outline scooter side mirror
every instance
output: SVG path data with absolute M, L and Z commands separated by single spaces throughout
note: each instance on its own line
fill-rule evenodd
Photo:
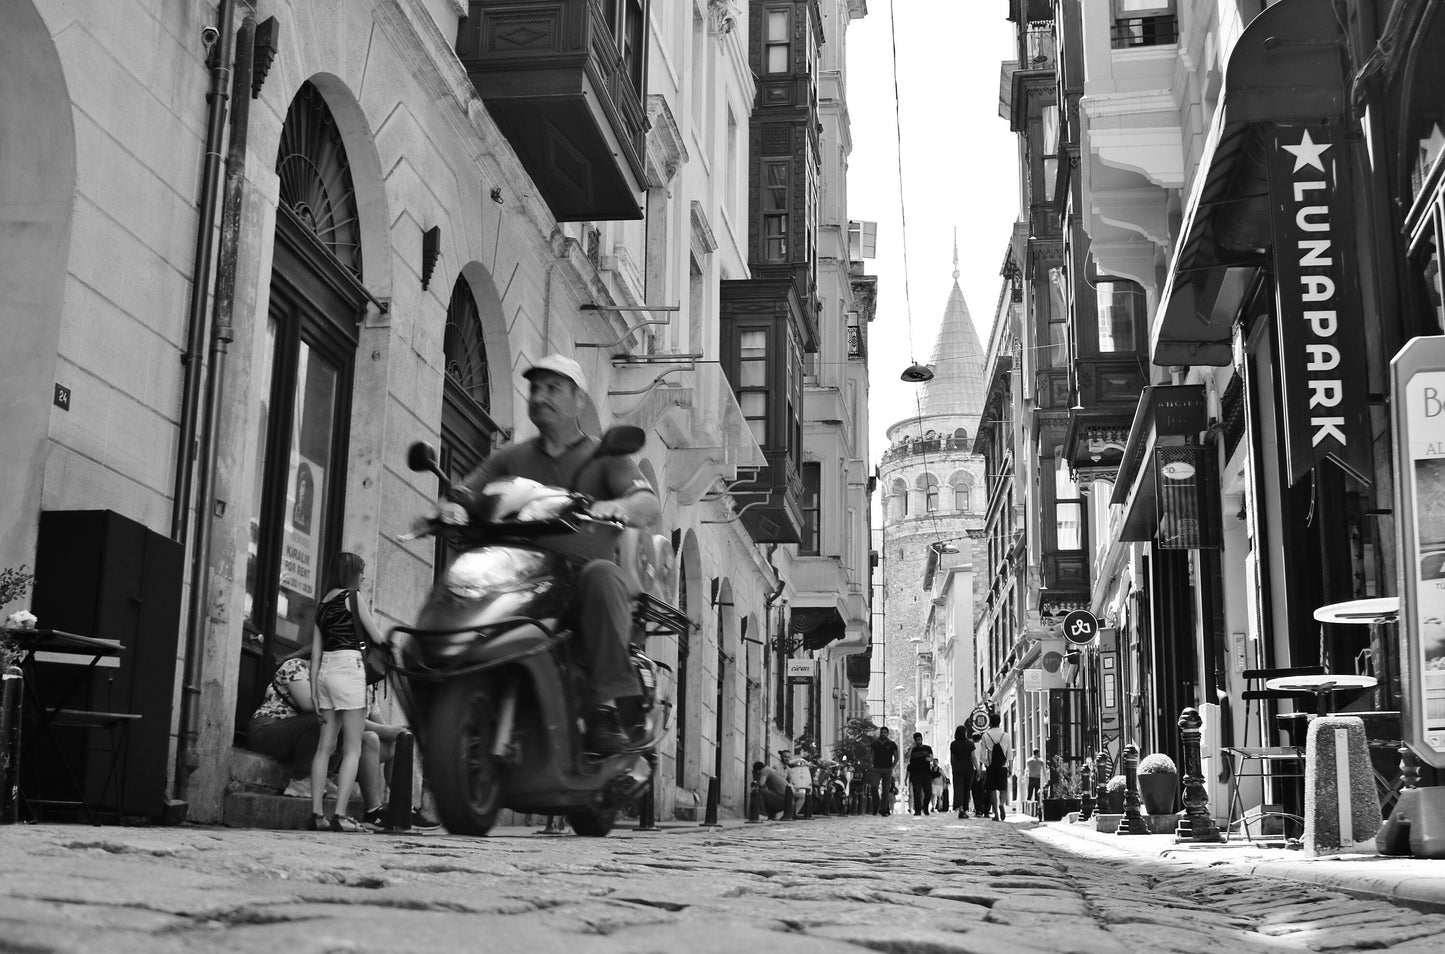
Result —
M 640 450 L 646 444 L 646 433 L 642 428 L 629 425 L 618 425 L 608 429 L 603 436 L 596 452 L 597 457 L 617 457 L 630 455 Z
M 439 471 L 437 452 L 431 445 L 425 442 L 416 442 L 409 446 L 407 457 L 407 467 L 414 472 L 421 472 L 426 471 L 435 472 Z

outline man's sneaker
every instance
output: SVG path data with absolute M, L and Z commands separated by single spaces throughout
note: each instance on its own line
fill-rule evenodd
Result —
M 390 827 L 386 820 L 386 810 L 384 806 L 365 812 L 361 820 L 361 825 L 371 831 L 387 831 Z
M 283 793 L 285 796 L 309 798 L 311 795 L 311 786 L 310 777 L 303 777 L 290 780 Z
M 422 831 L 433 831 L 437 830 L 441 827 L 440 823 L 427 815 L 419 809 L 413 809 L 411 816 L 411 826 L 413 830 Z
M 632 740 L 622 726 L 617 709 L 611 706 L 597 706 L 587 719 L 586 752 L 602 755 L 612 755 L 623 751 L 631 747 Z
M 320 814 L 312 814 L 309 818 L 306 826 L 307 830 L 314 831 L 327 831 L 331 830 L 330 820 L 327 816 Z
M 337 814 L 330 817 L 330 826 L 332 831 L 346 833 L 356 833 L 365 831 L 361 824 L 349 816 Z

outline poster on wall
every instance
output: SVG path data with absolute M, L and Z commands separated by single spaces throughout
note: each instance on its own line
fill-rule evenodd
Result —
M 1392 362 L 1393 412 L 1397 453 L 1397 490 L 1404 588 L 1400 614 L 1402 645 L 1402 703 L 1405 742 L 1421 760 L 1437 768 L 1445 767 L 1445 337 L 1411 339 Z
M 284 526 L 280 586 L 306 599 L 314 599 L 319 575 L 318 560 L 319 504 L 324 486 L 324 467 L 293 452 L 288 482 L 286 516 Z

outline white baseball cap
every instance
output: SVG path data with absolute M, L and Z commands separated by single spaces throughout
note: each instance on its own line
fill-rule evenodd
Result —
M 579 390 L 587 390 L 586 378 L 579 363 L 572 359 L 556 353 L 552 353 L 544 356 L 531 364 L 523 373 L 524 379 L 530 379 L 535 374 L 542 371 L 553 373 L 573 381 Z

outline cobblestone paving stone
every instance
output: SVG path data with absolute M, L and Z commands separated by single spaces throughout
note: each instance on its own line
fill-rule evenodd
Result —
M 779 954 L 846 950 L 907 954 L 1172 954 L 1251 954 L 1255 952 L 1391 950 L 1406 954 L 1445 951 L 1445 918 L 1291 881 L 1251 879 L 1196 863 L 1089 858 L 1035 841 L 1014 826 L 975 820 L 856 817 L 648 834 L 620 830 L 608 838 L 546 837 L 508 828 L 485 840 L 432 835 L 339 835 L 198 828 L 108 829 L 45 826 L 0 828 L 0 952 L 22 954 L 220 952 L 308 954 L 465 951 Z

